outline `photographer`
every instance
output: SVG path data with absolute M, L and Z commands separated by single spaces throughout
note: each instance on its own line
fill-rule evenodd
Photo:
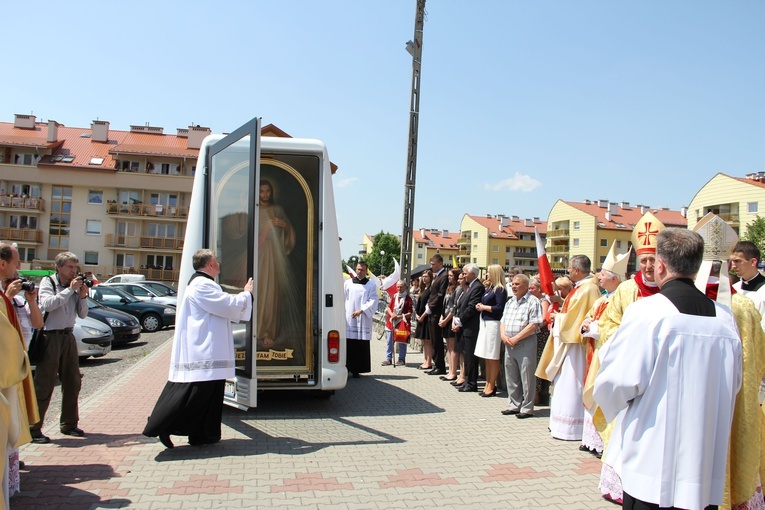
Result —
M 17 273 L 14 277 L 4 280 L 2 284 L 2 290 L 11 301 L 17 313 L 23 336 L 25 347 L 28 348 L 33 333 L 33 329 L 40 329 L 43 325 L 43 316 L 38 304 L 37 299 L 38 294 L 34 283 L 19 277 Z
M 78 426 L 78 400 L 81 384 L 78 353 L 73 330 L 77 316 L 85 319 L 88 309 L 86 298 L 88 294 L 88 286 L 84 276 L 77 274 L 78 259 L 76 255 L 70 252 L 61 252 L 56 257 L 56 274 L 42 279 L 39 290 L 40 308 L 48 314 L 44 327 L 45 331 L 44 350 L 35 370 L 35 388 L 41 421 L 30 428 L 33 442 L 40 444 L 49 443 L 50 439 L 41 432 L 44 420 L 58 376 L 61 382 L 62 398 L 62 407 L 60 421 L 60 429 L 63 434 L 72 436 L 83 437 L 84 433 Z

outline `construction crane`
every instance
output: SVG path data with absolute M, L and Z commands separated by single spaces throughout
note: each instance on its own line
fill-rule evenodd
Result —
M 408 281 L 412 270 L 413 225 L 415 201 L 415 192 L 419 113 L 420 86 L 423 33 L 425 10 L 425 0 L 417 0 L 417 7 L 413 41 L 406 42 L 406 48 L 413 58 L 408 148 L 406 172 L 401 252 L 401 278 Z

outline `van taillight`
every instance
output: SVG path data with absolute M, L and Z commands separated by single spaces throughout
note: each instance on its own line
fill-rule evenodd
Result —
M 338 331 L 333 330 L 328 333 L 327 347 L 328 345 L 328 362 L 335 363 L 339 362 L 340 356 L 340 336 Z

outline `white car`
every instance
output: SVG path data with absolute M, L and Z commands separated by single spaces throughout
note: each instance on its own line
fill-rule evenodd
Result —
M 114 283 L 119 283 L 140 281 L 146 279 L 145 275 L 139 274 L 134 274 L 122 274 L 116 275 L 101 283 L 109 284 Z
M 112 348 L 113 333 L 110 327 L 102 322 L 89 317 L 83 319 L 78 316 L 73 330 L 77 343 L 79 359 L 84 359 L 90 357 L 100 357 L 104 356 L 110 352 Z

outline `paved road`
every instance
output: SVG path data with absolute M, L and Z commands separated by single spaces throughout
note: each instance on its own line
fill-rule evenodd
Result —
M 536 418 L 521 420 L 499 414 L 505 406 L 504 397 L 480 398 L 475 393 L 457 393 L 451 386 L 414 368 L 423 361 L 421 354 L 409 354 L 407 367 L 382 367 L 384 342 L 373 340 L 373 373 L 350 381 L 348 387 L 326 401 L 297 393 L 261 394 L 258 408 L 245 412 L 227 408 L 224 413 L 223 442 L 202 448 L 183 445 L 178 437 L 174 450 L 166 450 L 155 440 L 139 435 L 167 376 L 169 341 L 83 402 L 81 426 L 90 433 L 86 439 L 63 437 L 53 430 L 51 445 L 26 445 L 21 451 L 30 469 L 22 473 L 22 495 L 13 499 L 13 509 L 50 508 L 365 508 L 615 508 L 601 499 L 597 487 L 600 464 L 593 456 L 578 451 L 576 443 L 552 440 L 547 429 L 547 408 L 539 409 Z

